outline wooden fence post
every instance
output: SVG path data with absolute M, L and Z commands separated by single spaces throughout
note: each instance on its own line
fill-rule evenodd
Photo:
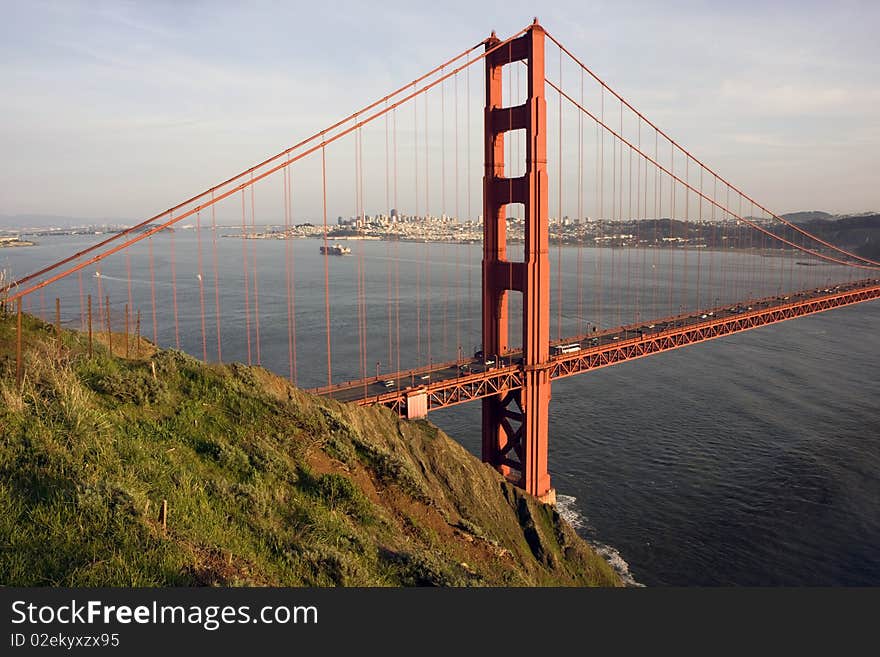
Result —
M 167 532 L 167 526 L 168 508 L 167 499 L 163 499 L 161 509 L 160 508 L 159 521 L 162 526 L 163 532 Z

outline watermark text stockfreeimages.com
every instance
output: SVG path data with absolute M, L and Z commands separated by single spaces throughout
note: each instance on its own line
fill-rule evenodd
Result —
M 197 625 L 209 631 L 215 631 L 224 625 L 243 624 L 318 624 L 318 608 L 313 605 L 290 606 L 286 605 L 270 605 L 254 608 L 249 605 L 176 605 L 160 604 L 156 601 L 143 605 L 107 604 L 99 600 L 78 601 L 74 600 L 60 604 L 36 604 L 20 600 L 11 603 L 12 624 L 44 625 L 55 624 L 69 625 L 158 624 Z

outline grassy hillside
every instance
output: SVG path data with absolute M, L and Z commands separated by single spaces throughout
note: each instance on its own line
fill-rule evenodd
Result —
M 8 585 L 121 586 L 199 585 L 366 586 L 429 585 L 621 585 L 614 571 L 549 507 L 516 489 L 429 423 L 402 421 L 385 409 L 355 408 L 307 395 L 260 368 L 206 365 L 179 352 L 156 350 L 143 342 L 139 359 L 123 359 L 124 335 L 113 335 L 115 356 L 101 343 L 88 359 L 83 335 L 64 331 L 60 359 L 52 327 L 26 316 L 26 378 L 20 391 L 15 384 L 14 319 L 0 319 L 0 583 Z M 158 519 L 163 499 L 168 503 L 167 528 Z

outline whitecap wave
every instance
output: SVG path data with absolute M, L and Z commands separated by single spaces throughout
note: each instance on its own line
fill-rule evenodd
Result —
M 559 513 L 568 523 L 573 529 L 578 530 L 586 527 L 586 519 L 577 509 L 575 505 L 576 497 L 567 495 L 557 494 L 556 506 Z
M 169 287 L 173 284 L 169 281 L 156 280 L 152 282 L 148 279 L 129 278 L 108 275 L 103 273 L 99 273 L 101 274 L 95 278 L 99 278 L 103 281 L 115 281 L 127 283 L 131 283 L 138 286 L 154 285 L 158 287 Z
M 643 587 L 644 585 L 636 581 L 631 572 L 628 564 L 617 549 L 592 538 L 588 534 L 595 534 L 595 529 L 590 525 L 588 520 L 577 508 L 576 504 L 577 498 L 569 495 L 557 495 L 556 506 L 560 515 L 572 528 L 576 530 L 601 557 L 606 560 L 619 576 L 626 586 L 635 587 Z

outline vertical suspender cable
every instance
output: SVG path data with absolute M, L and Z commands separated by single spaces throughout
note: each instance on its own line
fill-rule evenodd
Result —
M 622 226 L 623 222 L 624 178 L 624 141 L 618 140 L 618 204 L 618 226 Z M 618 270 L 620 274 L 617 282 L 618 300 L 617 306 L 618 312 L 618 317 L 617 326 L 623 325 L 623 298 L 624 290 L 622 268 L 623 270 L 623 256 L 618 256 Z M 623 136 L 623 108 L 621 103 L 620 109 L 619 122 L 619 134 Z M 618 238 L 622 246 L 624 246 L 622 238 Z
M 394 306 L 395 326 L 396 360 L 395 371 L 400 372 L 400 332 L 399 279 L 400 274 L 399 269 L 399 240 L 395 239 L 393 247 L 394 257 Z M 398 156 L 397 133 L 397 109 L 395 108 L 392 115 L 393 135 L 393 160 L 394 182 L 393 186 L 394 202 L 395 207 L 398 213 L 398 222 L 400 219 L 400 208 L 398 194 Z
M 611 145 L 611 213 L 610 217 L 612 229 L 610 244 L 611 244 L 610 282 L 608 286 L 612 302 L 612 307 L 609 313 L 609 320 L 620 327 L 620 312 L 619 281 L 617 277 L 618 256 L 615 244 L 618 226 L 617 222 L 619 209 L 618 204 L 618 141 L 609 130 L 609 138 Z M 616 307 L 617 312 L 616 323 L 613 318 L 613 311 Z
M 689 282 L 688 261 L 688 252 L 690 241 L 689 209 L 690 191 L 684 186 L 683 191 L 685 195 L 684 224 L 684 235 L 685 241 L 683 244 L 683 264 L 680 288 L 681 288 L 680 295 L 681 300 L 680 304 L 685 310 L 689 310 L 690 308 L 687 292 Z M 690 184 L 689 168 L 690 156 L 685 152 L 685 181 Z
M 217 357 L 218 363 L 222 363 L 221 313 L 219 277 L 219 266 L 217 248 L 216 208 L 212 201 L 211 208 L 211 219 L 212 241 L 214 286 L 215 298 L 215 313 L 216 329 Z M 213 191 L 211 195 L 213 200 L 214 195 Z
M 155 346 L 158 346 L 158 327 L 156 301 L 155 278 L 155 270 L 153 248 L 153 238 L 152 236 L 148 238 L 148 249 L 150 272 L 151 294 L 152 317 L 153 331 L 153 341 Z
M 290 249 L 292 237 L 292 232 L 290 224 L 289 205 L 288 197 L 289 191 L 289 167 L 285 167 L 282 171 L 282 209 L 284 232 L 284 250 L 286 304 L 287 320 L 288 352 L 288 381 L 293 385 L 292 339 L 291 297 L 290 280 L 290 260 L 291 258 Z
M 597 302 L 597 324 L 599 328 L 603 326 L 604 291 L 602 278 L 603 272 L 604 230 L 605 215 L 604 194 L 605 183 L 604 178 L 605 169 L 604 164 L 604 154 L 605 134 L 604 129 L 597 121 L 597 138 L 599 174 L 597 179 L 598 191 L 597 197 L 599 209 L 598 215 L 599 229 L 599 247 L 597 251 L 597 284 L 596 288 Z M 600 91 L 600 119 L 604 124 L 604 87 Z
M 367 319 L 368 315 L 367 298 L 367 274 L 363 244 L 362 243 L 361 254 L 361 288 L 363 291 L 363 298 L 360 303 L 363 308 L 364 326 L 364 371 L 367 371 Z M 360 151 L 360 155 L 361 169 L 360 173 L 361 181 L 361 212 L 360 217 L 362 222 L 366 221 L 366 211 L 364 208 L 364 191 L 367 187 L 364 183 L 364 147 L 363 134 L 361 134 Z
M 631 229 L 633 221 L 632 202 L 632 157 L 633 151 L 631 147 L 628 150 L 629 154 L 627 187 L 628 185 L 628 223 L 627 221 L 628 230 Z M 632 243 L 631 238 L 626 238 L 627 258 L 627 271 L 626 300 L 628 304 L 630 302 L 632 287 Z M 634 321 L 638 321 L 634 314 Z
M 690 242 L 690 191 L 684 184 L 681 191 L 684 193 L 684 221 L 683 232 L 682 253 L 681 282 L 679 282 L 679 305 L 687 312 L 691 311 L 687 293 L 689 278 L 687 263 L 687 254 Z M 684 155 L 684 176 L 685 182 L 689 185 L 691 181 L 690 174 L 690 156 L 682 150 L 682 155 Z
M 610 243 L 611 247 L 610 252 L 610 281 L 607 285 L 610 293 L 612 304 L 609 314 L 609 322 L 620 325 L 619 292 L 617 274 L 618 259 L 615 244 L 618 214 L 618 165 L 617 161 L 618 141 L 609 129 L 609 139 L 611 146 L 611 210 L 610 219 L 612 229 Z M 616 323 L 613 317 L 615 306 L 617 311 Z
M 327 358 L 327 374 L 328 386 L 332 386 L 332 367 L 330 321 L 329 268 L 329 259 L 327 234 L 328 230 L 327 219 L 326 143 L 322 132 L 321 155 L 322 187 L 323 244 L 324 250 L 325 327 Z
M 657 308 L 657 272 L 659 244 L 660 204 L 661 199 L 660 180 L 660 170 L 656 165 L 652 165 L 654 173 L 652 177 L 652 190 L 654 194 L 654 249 L 651 254 L 651 317 L 658 317 Z M 660 150 L 659 138 L 655 129 L 654 132 L 654 161 L 659 162 L 658 157 Z
M 765 292 L 766 284 L 766 268 L 762 266 L 761 278 L 759 282 L 760 287 L 762 291 L 762 295 L 767 293 Z M 766 255 L 767 243 L 767 236 L 763 231 L 761 234 L 761 256 Z
M 584 193 L 584 113 L 578 112 L 578 190 L 577 219 L 578 223 L 577 234 L 577 268 L 576 272 L 577 284 L 577 320 L 576 333 L 580 335 L 585 332 L 584 319 L 583 274 L 583 261 Z M 584 78 L 583 71 L 581 71 L 580 80 L 580 97 L 581 105 L 584 105 Z
M 713 195 L 712 214 L 713 222 L 717 217 L 720 227 L 720 246 L 718 272 L 719 282 L 715 285 L 719 290 L 719 295 L 723 298 L 736 300 L 735 297 L 731 297 L 729 294 L 730 287 L 729 282 L 729 259 L 727 253 L 731 243 L 729 231 L 729 222 L 731 215 L 727 210 L 729 205 L 724 205 L 725 210 L 718 212 L 721 208 L 715 205 L 720 197 L 718 189 L 718 179 L 717 175 L 713 175 Z
M 201 213 L 197 211 L 196 216 L 197 248 L 197 276 L 199 292 L 202 347 L 202 355 L 203 361 L 207 361 L 207 347 L 206 324 L 203 273 L 203 257 L 201 231 Z
M 363 382 L 363 394 L 367 395 L 365 346 L 366 338 L 365 333 L 364 302 L 363 249 L 364 241 L 359 239 L 357 249 L 357 265 L 356 269 L 357 287 L 356 301 L 357 305 L 359 357 L 360 378 Z M 358 128 L 354 134 L 354 156 L 353 160 L 355 169 L 355 213 L 356 219 L 362 230 L 365 226 L 365 218 L 362 209 L 362 178 L 361 174 L 362 166 L 361 160 L 362 154 L 361 144 L 362 136 L 362 129 Z
M 262 365 L 261 354 L 261 339 L 259 309 L 258 263 L 258 259 L 256 253 L 256 240 L 249 240 L 251 247 L 251 258 L 253 270 L 252 280 L 253 286 L 253 304 L 256 350 L 256 361 L 258 365 Z M 256 234 L 255 211 L 255 184 L 250 185 L 251 207 L 251 229 L 253 234 Z M 253 178 L 253 172 L 250 177 Z
M 563 115 L 562 108 L 563 100 L 562 95 L 558 93 L 558 138 L 557 151 L 558 157 L 557 170 L 558 188 L 557 211 L 557 228 L 556 232 L 557 246 L 557 271 L 556 275 L 557 281 L 557 340 L 561 340 L 562 334 L 563 294 L 562 276 L 563 264 L 562 236 L 563 224 L 563 169 L 562 156 L 563 134 Z M 562 50 L 559 49 L 559 58 L 558 82 L 561 90 L 563 85 L 562 74 Z
M 286 236 L 285 241 L 285 266 L 287 298 L 289 379 L 293 386 L 297 386 L 295 330 L 295 297 L 293 247 L 293 237 L 292 233 L 293 227 L 291 187 L 291 172 L 289 167 L 285 167 L 284 190 L 284 209 Z
M 761 283 L 761 279 L 763 270 L 763 262 L 760 256 L 760 246 L 759 241 L 762 235 L 760 232 L 750 227 L 749 230 L 749 254 L 751 266 L 750 269 L 750 284 L 751 294 L 762 297 L 765 296 Z M 764 225 L 764 212 L 760 211 L 759 216 L 755 214 L 755 209 L 754 202 L 750 201 L 750 215 L 755 217 L 756 224 L 760 225 Z M 792 237 L 797 240 L 797 234 Z
M 432 342 L 431 319 L 432 312 L 431 283 L 431 262 L 429 249 L 426 241 L 424 249 L 425 279 L 424 277 L 426 306 L 426 330 L 427 338 L 426 353 L 427 361 L 430 365 L 432 357 Z M 424 141 L 425 145 L 425 216 L 426 228 L 430 218 L 430 198 L 429 189 L 430 185 L 429 130 L 429 116 L 428 91 L 425 91 L 425 115 L 424 119 L 425 129 Z
M 472 159 L 471 140 L 471 129 L 470 112 L 465 112 L 466 127 L 467 133 L 466 181 L 467 189 L 467 218 L 469 229 L 472 229 L 471 196 Z M 467 246 L 467 299 L 470 304 L 473 298 L 472 293 L 472 256 L 473 250 L 468 239 Z M 470 65 L 465 69 L 466 77 L 466 107 L 469 109 L 471 105 L 470 78 Z M 469 52 L 466 60 L 469 64 Z M 468 326 L 472 326 L 471 321 Z
M 366 287 L 365 255 L 364 252 L 365 244 L 362 240 L 359 251 L 360 267 L 361 309 L 362 333 L 361 363 L 362 373 L 362 377 L 366 382 L 367 368 L 367 320 Z M 363 130 L 359 129 L 356 134 L 358 139 L 358 159 L 359 169 L 358 173 L 359 183 L 358 187 L 360 191 L 359 196 L 359 204 L 361 217 L 365 222 L 364 181 L 363 150 Z
M 794 263 L 796 258 L 797 250 L 790 248 L 786 250 L 790 251 L 789 262 L 789 284 L 788 291 L 793 291 L 795 286 L 794 280 L 795 276 L 794 271 Z M 792 235 L 792 239 L 795 240 L 797 239 L 797 235 Z M 801 233 L 801 240 L 803 240 L 803 236 Z
M 635 308 L 638 315 L 642 320 L 642 290 L 645 280 L 647 250 L 642 245 L 641 227 L 646 214 L 647 190 L 647 174 L 643 183 L 642 171 L 644 159 L 640 154 L 637 161 L 637 175 L 636 188 L 637 192 L 636 215 L 636 246 L 640 251 L 642 256 L 636 288 Z M 639 153 L 641 153 L 642 147 L 641 133 L 642 129 L 640 116 L 638 117 L 637 126 L 637 140 Z
M 674 227 L 676 219 L 676 185 L 674 169 L 675 163 L 674 154 L 675 156 L 674 147 L 670 141 L 670 172 L 669 176 L 670 188 L 670 235 L 674 237 L 675 233 Z M 675 276 L 676 248 L 672 248 L 670 256 L 670 267 L 668 293 L 668 304 L 673 314 L 678 315 L 682 313 L 681 305 L 676 313 L 673 294 L 675 283 Z
M 387 366 L 389 372 L 392 368 L 393 338 L 392 323 L 392 303 L 391 294 L 392 280 L 391 247 L 390 243 L 386 241 L 386 267 L 387 289 Z M 385 201 L 386 209 L 390 214 L 391 204 L 390 187 L 391 183 L 390 168 L 390 146 L 389 127 L 390 117 L 386 112 L 385 117 Z
M 418 115 L 417 111 L 418 99 L 414 97 L 413 102 L 413 169 L 415 177 L 414 190 L 414 220 L 416 221 L 420 218 L 419 209 L 419 154 L 418 145 L 419 141 L 418 126 Z M 421 336 L 421 263 L 416 263 L 416 291 L 415 295 L 416 313 L 416 364 L 420 364 L 422 359 Z
M 735 282 L 736 280 L 736 261 L 732 258 L 732 264 L 726 268 L 726 274 L 727 278 L 726 287 L 726 293 L 736 299 L 740 298 L 737 293 Z M 730 200 L 731 187 L 727 183 L 726 188 L 725 206 L 728 210 L 727 214 L 728 226 L 732 225 L 733 229 L 728 231 L 728 243 L 735 247 L 736 243 L 736 235 L 731 236 L 730 233 L 735 231 L 739 224 L 732 219 L 729 209 L 731 207 Z
M 446 194 L 446 139 L 445 88 L 446 84 L 445 79 L 440 85 L 441 109 L 441 195 L 440 199 L 441 213 L 441 221 L 444 225 L 442 230 L 446 230 L 447 215 Z M 441 245 L 441 260 L 443 276 L 442 286 L 443 290 L 442 344 L 442 356 L 444 360 L 448 357 L 448 319 L 449 289 L 449 271 L 447 259 L 447 247 L 445 239 Z M 441 68 L 441 75 L 445 72 Z
M 714 288 L 714 274 L 715 252 L 719 247 L 719 236 L 718 227 L 714 220 L 714 205 L 710 203 L 709 206 L 711 217 L 709 221 L 709 228 L 707 228 L 706 247 L 708 249 L 707 280 L 706 288 L 707 298 L 713 301 L 713 305 L 719 305 L 715 300 L 717 294 Z M 706 171 L 704 167 L 701 171 L 701 175 Z M 701 204 L 703 199 L 701 195 Z
M 698 226 L 696 247 L 697 253 L 696 290 L 696 308 L 701 310 L 703 299 L 701 284 L 702 280 L 702 270 L 701 253 L 704 245 L 703 236 L 703 217 L 702 213 L 703 209 L 703 167 L 699 167 L 699 185 L 700 195 L 698 199 L 699 204 L 698 211 Z
M 453 244 L 455 251 L 455 339 L 457 353 L 461 353 L 461 335 L 460 331 L 461 321 L 461 309 L 460 286 L 461 273 L 460 262 L 460 234 L 461 224 L 459 178 L 459 109 L 458 72 L 454 77 L 454 129 L 455 135 L 454 148 L 455 152 L 454 163 L 455 178 L 454 176 L 456 237 Z
M 169 228 L 170 236 L 169 242 L 170 244 L 171 273 L 172 287 L 173 314 L 174 321 L 175 341 L 176 348 L 180 350 L 179 322 L 177 298 L 176 264 L 175 237 L 175 231 Z
M 252 354 L 251 335 L 249 281 L 248 260 L 248 248 L 247 244 L 248 230 L 246 221 L 245 198 L 245 190 L 241 189 L 241 229 L 242 251 L 242 263 L 244 290 L 245 309 L 246 339 L 248 365 L 252 365 Z

